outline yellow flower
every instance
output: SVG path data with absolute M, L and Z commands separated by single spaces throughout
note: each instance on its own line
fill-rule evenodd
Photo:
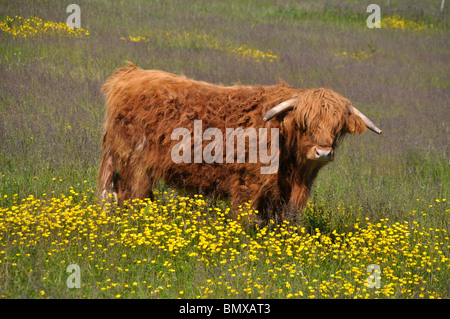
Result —
M 15 18 L 6 17 L 6 22 L 0 22 L 0 30 L 4 32 L 8 33 L 16 37 L 20 37 L 24 38 L 31 37 L 36 37 L 44 35 L 59 36 L 82 36 L 83 34 L 87 36 L 89 34 L 87 30 L 81 29 L 73 29 L 68 27 L 66 23 L 60 23 L 49 21 L 43 22 L 41 18 L 36 17 L 32 17 L 27 19 L 23 19 L 22 17 L 15 16 Z

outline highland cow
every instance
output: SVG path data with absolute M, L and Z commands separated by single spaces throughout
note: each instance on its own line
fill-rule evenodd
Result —
M 161 179 L 169 186 L 211 196 L 230 198 L 234 212 L 243 203 L 250 202 L 253 208 L 258 210 L 265 221 L 270 218 L 283 219 L 286 206 L 300 211 L 305 206 L 314 180 L 322 167 L 333 160 L 337 144 L 347 133 L 354 134 L 362 133 L 368 128 L 381 135 L 381 130 L 351 104 L 349 100 L 329 89 L 294 89 L 284 82 L 271 86 L 224 86 L 198 81 L 156 70 L 143 70 L 130 63 L 118 70 L 107 80 L 102 89 L 106 97 L 106 112 L 102 142 L 103 152 L 98 176 L 99 198 L 107 200 L 114 197 L 121 204 L 124 200 L 136 198 L 153 198 L 152 189 L 157 181 Z M 184 160 L 174 160 L 173 155 L 181 149 L 175 147 L 181 143 L 174 131 L 180 128 L 194 136 L 195 122 L 200 135 L 213 128 L 227 136 L 227 128 L 242 129 L 231 138 L 237 138 L 254 128 L 256 132 L 268 132 L 263 136 L 259 136 L 259 146 L 267 149 L 266 155 L 277 161 L 277 167 L 271 174 L 262 174 L 262 168 L 267 166 L 267 162 L 255 157 L 250 161 L 255 150 L 251 145 L 250 136 L 240 138 L 241 145 L 233 145 L 234 152 L 245 150 L 245 161 L 230 161 L 230 155 L 222 149 L 228 142 L 216 141 L 214 151 L 210 153 L 216 160 L 208 162 L 194 159 L 194 154 L 202 154 L 213 140 L 210 134 L 201 140 L 187 139 L 183 151 Z M 276 130 L 279 135 L 270 134 L 268 130 Z M 215 136 L 216 140 L 222 138 L 221 134 Z

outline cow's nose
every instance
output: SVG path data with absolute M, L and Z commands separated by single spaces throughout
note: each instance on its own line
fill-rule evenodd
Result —
M 333 152 L 331 148 L 329 149 L 324 149 L 316 148 L 315 151 L 316 159 L 321 160 L 332 160 L 333 156 Z

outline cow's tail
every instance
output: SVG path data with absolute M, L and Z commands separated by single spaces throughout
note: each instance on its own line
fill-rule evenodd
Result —
M 114 178 L 114 161 L 112 153 L 109 147 L 103 145 L 103 151 L 99 170 L 98 175 L 98 198 L 107 202 L 111 202 L 115 198 L 117 202 L 117 195 L 115 191 Z

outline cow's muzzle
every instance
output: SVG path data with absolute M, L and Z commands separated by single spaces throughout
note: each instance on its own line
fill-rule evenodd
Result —
M 310 159 L 322 162 L 329 162 L 333 160 L 334 158 L 334 153 L 332 148 L 331 147 L 327 148 L 318 147 L 314 147 L 312 154 L 312 158 Z

